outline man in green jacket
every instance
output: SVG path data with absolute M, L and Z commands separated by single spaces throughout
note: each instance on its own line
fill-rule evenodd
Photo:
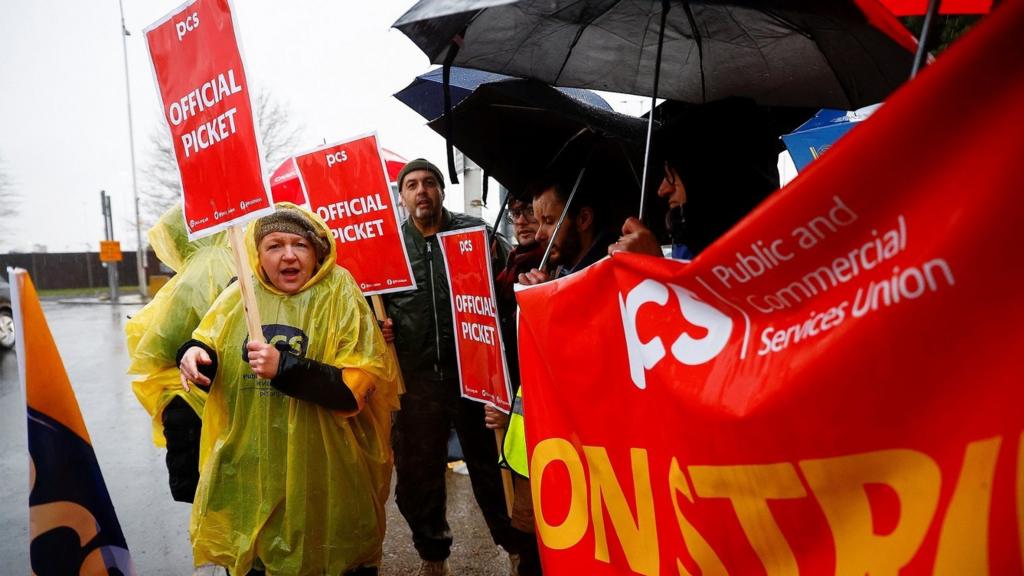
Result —
M 417 159 L 408 163 L 399 174 L 398 183 L 402 201 L 410 216 L 403 226 L 403 234 L 417 286 L 417 290 L 391 294 L 385 297 L 386 310 L 393 323 L 394 342 L 406 387 L 395 421 L 394 448 L 397 475 L 396 502 L 412 532 L 414 544 L 422 560 L 420 575 L 450 575 L 447 561 L 452 543 L 452 534 L 446 519 L 445 479 L 449 430 L 455 426 L 468 468 L 475 496 L 495 542 L 514 554 L 514 538 L 505 504 L 494 434 L 484 426 L 483 404 L 461 398 L 449 288 L 444 262 L 436 235 L 440 232 L 484 225 L 481 219 L 443 209 L 444 180 L 440 170 L 427 160 Z M 500 266 L 506 259 L 505 249 L 499 241 L 498 253 L 491 260 Z

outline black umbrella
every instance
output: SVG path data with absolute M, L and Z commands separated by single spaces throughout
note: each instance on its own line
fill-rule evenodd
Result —
M 393 96 L 429 121 L 442 116 L 446 111 L 469 95 L 481 84 L 505 80 L 514 79 L 510 76 L 471 69 L 452 66 L 447 68 L 449 80 L 445 81 L 445 68 L 438 68 L 416 77 L 410 84 Z M 558 88 L 563 92 L 593 106 L 611 110 L 611 106 L 600 96 L 589 90 L 574 88 Z M 452 183 L 458 183 L 451 140 L 447 144 L 449 176 Z M 488 178 L 484 177 L 483 184 L 483 200 L 486 204 Z M 454 133 L 455 127 L 450 124 L 445 129 L 446 133 Z M 499 223 L 505 209 L 503 205 L 499 217 Z
M 419 75 L 407 86 L 392 96 L 429 121 L 444 115 L 443 78 L 443 68 L 435 68 L 429 72 Z M 482 84 L 513 79 L 506 75 L 452 66 L 450 74 L 450 93 L 451 105 L 455 106 Z M 611 106 L 600 96 L 589 90 L 574 88 L 562 88 L 561 91 L 593 106 L 611 110 Z
M 660 82 L 657 96 L 697 104 L 736 96 L 752 99 L 759 104 L 853 109 L 881 101 L 905 80 L 912 63 L 913 39 L 892 15 L 873 0 L 666 1 L 654 0 L 421 0 L 394 24 L 436 63 L 445 63 L 537 80 L 553 84 L 652 96 L 663 4 L 667 6 Z
M 509 80 L 482 85 L 449 112 L 458 128 L 450 135 L 444 116 L 428 124 L 434 131 L 451 140 L 453 144 L 514 194 L 520 194 L 529 182 L 543 172 L 577 164 L 572 168 L 577 170 L 585 155 L 593 154 L 592 164 L 603 163 L 602 170 L 614 172 L 607 186 L 632 183 L 630 193 L 638 190 L 643 151 L 642 146 L 646 121 L 587 104 L 539 82 L 528 80 Z
M 429 125 L 510 190 L 512 195 L 521 195 L 531 181 L 544 174 L 555 174 L 592 195 L 606 197 L 605 207 L 610 221 L 626 215 L 639 202 L 644 133 L 647 123 L 643 120 L 590 105 L 534 80 L 509 80 L 482 85 L 444 117 L 433 120 Z M 448 120 L 459 128 L 450 134 Z
M 731 1 L 649 0 L 421 0 L 394 24 L 419 46 L 434 62 L 536 79 L 549 84 L 633 93 L 699 104 L 731 97 L 745 97 L 763 105 L 852 109 L 880 101 L 904 81 L 912 61 L 913 39 L 892 15 L 874 0 L 735 0 Z M 641 189 L 646 189 L 648 167 L 644 165 Z M 648 126 L 647 143 L 649 148 L 652 127 Z

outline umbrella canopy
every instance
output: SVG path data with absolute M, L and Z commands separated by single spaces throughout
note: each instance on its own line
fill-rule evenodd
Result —
M 760 2 L 620 0 L 421 0 L 394 24 L 434 61 L 534 79 L 553 84 L 652 96 L 662 8 L 668 5 L 658 96 L 697 104 L 740 95 L 764 105 L 823 107 L 851 109 L 881 101 L 906 79 L 912 63 L 914 39 L 877 0 L 765 0 Z
M 451 142 L 514 194 L 520 194 L 531 181 L 545 172 L 573 176 L 585 165 L 589 168 L 581 187 L 611 198 L 627 212 L 635 210 L 639 199 L 640 177 L 643 161 L 643 140 L 646 124 L 644 120 L 589 105 L 539 82 L 530 80 L 508 80 L 482 85 L 450 111 L 455 129 L 453 134 L 447 134 L 445 118 L 437 118 L 428 125 Z
M 442 116 L 444 112 L 442 68 L 437 68 L 419 76 L 403 89 L 393 95 L 394 97 L 429 121 Z M 451 67 L 450 79 L 451 104 L 454 106 L 468 96 L 481 84 L 512 79 L 510 76 L 460 67 Z M 574 88 L 562 88 L 563 92 L 595 107 L 611 110 L 611 106 L 600 96 L 589 90 Z

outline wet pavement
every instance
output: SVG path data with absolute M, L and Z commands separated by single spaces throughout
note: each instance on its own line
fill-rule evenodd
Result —
M 123 333 L 126 317 L 140 309 L 140 305 L 87 305 L 44 302 L 43 308 L 72 384 L 139 576 L 179 576 L 193 573 L 187 527 L 190 506 L 172 501 L 168 487 L 163 452 L 151 443 L 151 420 L 134 397 L 126 371 L 128 362 Z M 18 379 L 16 354 L 0 350 L 0 564 L 6 574 L 30 573 L 28 534 L 28 467 L 24 397 Z M 473 497 L 468 477 L 448 472 L 449 518 L 455 539 L 450 562 L 455 576 L 494 576 L 508 574 L 508 557 L 493 544 Z M 388 530 L 384 546 L 383 575 L 414 575 L 419 563 L 408 529 L 391 498 L 388 504 Z

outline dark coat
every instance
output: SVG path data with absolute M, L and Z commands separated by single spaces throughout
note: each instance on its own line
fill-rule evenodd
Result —
M 417 286 L 416 290 L 394 293 L 384 296 L 386 311 L 394 323 L 395 345 L 403 376 L 407 383 L 411 381 L 457 379 L 458 375 L 450 294 L 444 261 L 436 236 L 425 238 L 409 219 L 403 225 L 404 240 Z M 482 219 L 443 209 L 441 232 L 486 225 Z M 499 241 L 498 255 L 491 260 L 498 267 L 493 271 L 496 275 L 507 256 L 507 248 Z

